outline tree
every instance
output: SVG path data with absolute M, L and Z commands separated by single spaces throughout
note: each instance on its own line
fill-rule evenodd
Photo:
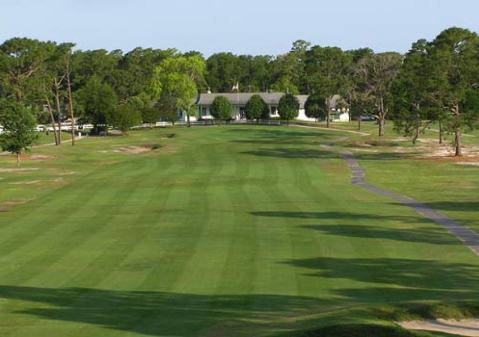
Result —
M 126 102 L 131 97 L 143 95 L 148 92 L 154 70 L 165 58 L 174 56 L 177 52 L 174 48 L 165 50 L 136 48 L 131 51 L 126 53 L 118 60 L 118 64 L 110 76 L 109 80 L 118 97 L 120 102 Z
M 269 117 L 269 108 L 268 106 L 262 98 L 261 96 L 257 95 L 253 95 L 246 104 L 245 109 L 246 118 L 253 121 L 255 118 L 258 124 L 260 119 L 268 119 Z
M 101 131 L 106 131 L 108 121 L 111 115 L 114 111 L 117 104 L 117 97 L 113 89 L 108 84 L 104 83 L 97 77 L 92 77 L 78 93 L 78 100 L 83 109 L 84 115 L 83 114 L 84 120 L 93 124 L 95 133 L 99 133 Z
M 357 68 L 358 76 L 360 76 L 362 84 L 362 93 L 367 101 L 374 109 L 378 121 L 379 129 L 379 136 L 384 136 L 384 132 L 385 122 L 389 114 L 392 102 L 391 87 L 399 71 L 403 57 L 397 53 L 387 52 L 389 53 L 374 54 L 360 61 Z
M 288 53 L 287 54 L 281 55 L 277 57 L 272 61 L 270 65 L 271 79 L 271 89 L 274 91 L 295 94 L 299 94 L 300 92 L 298 85 L 296 82 L 297 77 L 295 72 L 296 72 L 298 68 L 297 59 L 294 54 Z
M 4 150 L 16 155 L 17 167 L 20 167 L 20 156 L 23 150 L 28 150 L 37 137 L 35 130 L 36 122 L 32 112 L 20 103 L 11 101 L 5 101 L 0 102 L 0 125 L 2 125 L 4 130 L 2 134 L 0 134 L 0 147 Z
M 319 93 L 315 93 L 315 94 L 309 96 L 305 104 L 305 110 L 306 116 L 310 118 L 314 118 L 317 120 L 324 118 L 327 118 L 328 114 L 327 112 L 328 108 L 326 102 L 326 98 L 320 94 Z
M 230 120 L 232 117 L 233 106 L 232 105 L 226 98 L 222 96 L 217 96 L 214 100 L 210 107 L 211 115 L 217 119 L 225 120 Z
M 36 40 L 24 38 L 14 38 L 4 42 L 0 47 L 0 78 L 2 89 L 6 96 L 15 98 L 18 101 L 25 102 L 29 95 L 36 94 L 36 89 L 38 89 L 38 83 L 34 77 L 39 74 L 47 59 L 50 57 L 54 44 L 50 43 L 46 43 Z
M 239 57 L 231 53 L 217 53 L 210 56 L 206 62 L 206 80 L 210 88 L 214 92 L 232 92 L 234 87 L 239 83 L 241 78 L 245 75 L 246 69 L 243 68 Z
M 429 47 L 426 40 L 419 40 L 413 44 L 411 49 L 406 55 L 398 75 L 391 88 L 393 102 L 392 107 L 392 117 L 396 131 L 401 132 L 406 136 L 411 136 L 414 145 L 418 139 L 420 133 L 426 129 L 434 119 L 432 113 L 434 110 L 428 108 L 427 82 L 428 80 L 428 67 L 427 60 L 429 52 Z
M 186 113 L 188 126 L 190 128 L 190 115 L 194 113 L 194 103 L 198 93 L 198 87 L 204 82 L 205 62 L 200 56 L 195 55 L 187 57 L 183 56 L 174 57 L 165 59 L 160 65 L 155 68 L 151 85 L 152 96 L 161 101 L 162 94 L 174 98 L 176 110 L 180 110 Z
M 141 113 L 141 115 L 143 123 L 147 123 L 151 125 L 156 123 L 160 118 L 160 111 L 157 107 L 153 106 L 146 106 L 148 107 L 144 107 Z
M 161 121 L 165 121 L 170 122 L 173 124 L 177 121 L 178 121 L 178 112 L 176 108 L 176 98 L 168 95 L 162 95 L 161 99 L 155 104 L 155 107 L 158 111 L 158 117 Z
M 326 97 L 327 110 L 326 125 L 329 128 L 330 120 L 330 112 L 333 107 L 333 99 L 334 95 L 339 94 L 346 80 L 349 66 L 352 61 L 352 55 L 344 52 L 339 48 L 335 47 L 326 47 L 314 46 L 306 53 L 306 64 L 307 84 L 313 94 L 319 92 Z
M 339 93 L 347 103 L 347 107 L 349 108 L 349 115 L 350 121 L 354 118 L 356 118 L 358 123 L 358 130 L 361 130 L 361 125 L 362 115 L 367 112 L 367 102 L 366 98 L 361 91 L 361 87 L 363 86 L 362 80 L 357 71 L 358 65 L 363 59 L 372 55 L 373 51 L 368 48 L 358 48 L 360 49 L 349 50 L 345 52 L 349 57 L 349 62 L 347 63 L 345 75 L 342 80 L 342 84 L 340 88 Z
M 282 96 L 279 102 L 278 107 L 278 112 L 281 118 L 281 119 L 286 120 L 289 125 L 289 121 L 297 117 L 299 113 L 299 110 L 300 104 L 296 96 L 295 96 L 291 94 L 284 94 L 286 95 Z
M 135 126 L 141 123 L 142 119 L 140 112 L 134 104 L 127 103 L 123 104 L 117 106 L 112 112 L 108 118 L 108 122 L 114 127 L 120 130 L 125 136 L 131 128 L 131 127 Z
M 479 110 L 474 108 L 476 98 L 479 74 L 479 38 L 477 34 L 468 30 L 454 27 L 446 30 L 439 34 L 431 44 L 430 57 L 431 70 L 428 75 L 430 79 L 428 87 L 429 93 L 435 101 L 440 102 L 444 113 L 444 123 L 447 130 L 455 134 L 454 143 L 456 156 L 462 156 L 461 140 L 463 129 L 467 127 L 475 127 L 475 123 L 479 117 Z

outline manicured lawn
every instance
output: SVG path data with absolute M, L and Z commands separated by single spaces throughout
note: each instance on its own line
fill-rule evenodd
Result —
M 37 147 L 23 165 L 26 171 L 9 172 L 14 162 L 4 155 L 0 157 L 0 276 L 0 336 L 48 337 L 53 336 L 91 337 L 176 336 L 350 336 L 353 330 L 376 336 L 410 336 L 414 334 L 395 328 L 392 321 L 395 313 L 410 305 L 476 300 L 479 293 L 479 258 L 439 226 L 387 198 L 374 195 L 350 184 L 350 171 L 331 143 L 359 135 L 288 127 L 223 126 L 164 129 L 134 132 L 128 137 L 91 138 L 80 140 L 74 149 L 70 145 Z M 379 170 L 388 171 L 392 179 L 406 180 L 404 170 L 418 168 L 419 183 L 434 192 L 434 178 L 444 171 L 437 167 L 432 184 L 425 181 L 433 164 L 424 161 L 424 166 L 371 156 L 360 159 L 374 182 L 383 183 Z M 444 195 L 444 202 L 461 202 L 470 192 L 462 189 L 462 193 Z M 134 154 L 134 145 L 154 147 L 154 151 Z M 479 218 L 478 210 L 470 211 L 471 217 Z

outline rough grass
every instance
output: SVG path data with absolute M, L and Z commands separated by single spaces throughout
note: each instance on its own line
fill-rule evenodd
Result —
M 393 321 L 399 317 L 476 315 L 476 304 L 470 301 L 479 295 L 479 258 L 441 228 L 410 210 L 350 184 L 350 171 L 337 152 L 362 135 L 296 128 L 252 126 L 222 126 L 139 131 L 126 136 L 82 139 L 74 148 L 67 144 L 34 148 L 32 153 L 49 159 L 23 162 L 24 171 L 4 171 L 14 165 L 13 157 L 0 156 L 0 204 L 15 200 L 0 217 L 0 335 L 39 337 L 71 335 L 77 337 L 129 336 L 434 336 L 430 334 L 409 332 L 395 326 Z M 404 192 L 421 190 L 429 196 L 444 188 L 451 167 L 424 161 L 418 167 L 414 161 L 391 155 L 388 146 L 374 146 L 382 152 L 360 158 L 372 180 Z M 155 143 L 156 150 L 132 155 L 114 152 L 116 148 L 142 146 Z M 442 196 L 444 202 L 468 205 L 469 191 L 462 189 L 455 194 Z M 63 177 L 63 184 L 25 184 L 30 181 L 49 181 Z M 462 183 L 476 185 L 476 175 L 462 176 Z M 477 210 L 471 208 L 456 214 L 466 213 L 477 219 Z M 381 180 L 385 171 L 396 184 Z

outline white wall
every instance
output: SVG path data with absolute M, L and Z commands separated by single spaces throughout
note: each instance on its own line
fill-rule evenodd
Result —
M 314 122 L 317 120 L 315 118 L 311 118 L 307 117 L 305 113 L 305 109 L 304 108 L 299 110 L 298 117 L 296 119 L 301 121 L 305 121 Z

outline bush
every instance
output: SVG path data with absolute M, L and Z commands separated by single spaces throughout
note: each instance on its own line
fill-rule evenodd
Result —
M 294 95 L 290 94 L 286 94 L 280 99 L 278 107 L 278 112 L 281 118 L 282 119 L 288 121 L 288 122 L 298 116 L 299 110 L 300 105 L 298 100 Z
M 233 106 L 232 105 L 226 98 L 222 96 L 219 96 L 214 99 L 210 109 L 211 113 L 211 115 L 217 119 L 225 120 L 229 120 L 232 119 Z
M 306 116 L 310 118 L 314 118 L 318 120 L 327 117 L 327 109 L 326 98 L 321 95 L 317 94 L 314 94 L 309 96 L 305 104 L 305 112 Z
M 269 119 L 270 113 L 268 105 L 265 102 L 259 95 L 253 95 L 248 102 L 245 107 L 245 111 L 246 117 L 247 119 L 252 120 L 257 119 L 255 120 L 259 121 L 259 119 Z
M 120 130 L 123 134 L 127 134 L 130 129 L 134 126 L 140 124 L 142 119 L 141 115 L 137 109 L 132 105 L 128 104 L 124 104 L 116 107 L 116 108 L 111 115 L 109 122 L 112 126 Z

